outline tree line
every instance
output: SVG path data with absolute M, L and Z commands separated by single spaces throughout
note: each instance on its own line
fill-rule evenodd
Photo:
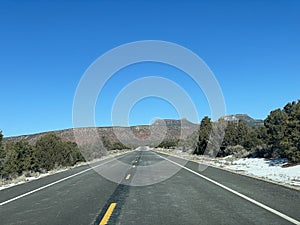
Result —
M 34 144 L 30 144 L 27 142 L 21 141 L 8 143 L 4 146 L 2 146 L 2 140 L 3 136 L 1 131 L 0 134 L 0 178 L 6 180 L 14 178 L 23 174 L 35 172 L 44 172 L 52 170 L 56 168 L 61 167 L 72 166 L 79 162 L 86 161 L 82 156 L 76 143 L 71 142 L 62 140 L 54 134 L 48 134 L 42 137 Z
M 249 127 L 244 121 L 240 120 L 237 122 L 228 122 L 225 129 L 225 133 L 223 136 L 223 140 L 219 147 L 217 156 L 225 156 L 233 154 L 240 154 L 241 156 L 264 157 L 268 158 L 275 157 L 288 158 L 292 163 L 300 163 L 300 99 L 296 102 L 287 103 L 282 109 L 277 109 L 271 112 L 264 121 L 264 126 L 258 127 Z M 207 147 L 214 138 L 212 134 L 213 132 L 213 126 L 219 123 L 224 123 L 221 118 L 218 122 L 213 123 L 210 118 L 206 116 L 201 120 L 199 131 L 197 144 L 193 154 L 202 155 L 206 152 Z
M 274 157 L 288 158 L 292 163 L 300 163 L 300 100 L 286 104 L 283 108 L 272 111 L 264 121 L 264 126 L 258 127 L 250 127 L 242 120 L 227 123 L 225 128 L 223 136 L 220 128 L 224 122 L 221 118 L 218 122 L 212 122 L 209 117 L 204 117 L 200 124 L 197 143 L 193 153 L 199 155 L 203 155 L 208 147 L 212 145 L 218 156 L 236 155 L 244 157 L 248 156 L 269 158 Z M 87 147 L 88 150 L 83 152 L 89 157 L 83 157 L 76 143 L 62 140 L 54 134 L 48 134 L 41 137 L 34 145 L 23 141 L 7 143 L 4 147 L 2 143 L 3 136 L 0 129 L 0 179 L 11 179 L 26 173 L 37 172 L 45 172 L 59 167 L 72 166 L 79 162 L 96 158 L 102 156 L 103 151 L 97 149 L 92 151 L 93 148 Z M 112 143 L 107 137 L 102 137 L 102 143 L 107 150 L 127 148 L 120 142 Z M 172 148 L 178 144 L 178 140 L 162 141 L 159 147 Z M 222 136 L 222 142 L 218 145 L 213 138 L 221 140 Z M 96 148 L 102 148 L 99 144 Z
M 54 134 L 47 134 L 38 139 L 34 145 L 24 141 L 12 142 L 6 143 L 4 147 L 2 144 L 3 135 L 0 129 L 0 179 L 6 180 L 15 178 L 23 174 L 37 173 L 41 173 L 62 167 L 72 166 L 79 162 L 89 161 L 103 156 L 107 154 L 106 150 L 118 150 L 129 149 L 125 145 L 118 141 L 112 141 L 107 137 L 103 136 L 101 141 L 93 143 L 87 143 L 84 145 L 80 146 L 81 150 L 79 150 L 79 146 L 73 142 L 63 140 Z

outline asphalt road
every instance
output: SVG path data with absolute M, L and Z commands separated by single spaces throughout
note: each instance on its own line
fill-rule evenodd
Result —
M 171 156 L 160 154 L 141 148 L 140 149 L 112 159 L 106 159 L 93 164 L 94 170 L 89 166 L 83 166 L 0 191 L 0 224 L 6 225 L 13 224 L 81 224 L 109 224 L 178 224 L 182 225 L 197 224 L 211 224 L 215 225 L 220 224 L 260 224 L 300 224 L 300 192 L 278 185 L 210 167 L 202 172 L 199 171 L 199 164 Z

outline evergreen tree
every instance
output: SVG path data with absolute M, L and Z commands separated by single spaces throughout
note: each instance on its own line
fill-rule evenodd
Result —
M 249 133 L 249 128 L 245 121 L 241 120 L 238 121 L 236 136 L 237 144 L 239 144 L 243 146 L 244 146 L 244 144 L 246 140 Z
M 84 161 L 84 159 L 80 152 L 80 151 L 76 143 L 72 142 L 61 141 L 61 157 L 60 155 L 59 160 L 56 161 L 56 164 L 63 166 L 72 166 L 76 164 L 76 163 L 80 161 Z
M 103 145 L 107 150 L 112 150 L 113 146 L 113 145 L 110 140 L 107 136 L 103 136 L 101 137 Z
M 249 151 L 253 148 L 261 144 L 262 144 L 262 142 L 259 138 L 259 134 L 255 128 L 252 128 L 247 125 L 245 121 L 241 120 L 237 121 L 239 122 L 229 122 L 225 130 L 225 134 L 218 157 L 219 156 L 226 156 L 232 152 L 231 150 L 234 149 L 242 149 L 241 146 L 248 151 Z M 241 147 L 240 148 L 232 148 L 236 146 L 240 146 Z
M 259 139 L 259 134 L 257 130 L 257 129 L 252 128 L 248 127 L 248 131 L 246 136 L 242 145 L 245 149 L 249 151 L 254 148 L 258 146 L 263 144 L 262 140 Z
M 206 116 L 206 117 L 203 118 L 200 124 L 198 141 L 197 144 L 195 151 L 194 149 L 194 154 L 201 155 L 203 155 L 207 147 L 212 129 L 212 123 L 210 118 Z
M 158 147 L 162 148 L 166 148 L 168 149 L 176 147 L 178 145 L 179 141 L 178 139 L 174 140 L 165 140 L 161 142 L 158 146 Z
M 283 111 L 289 116 L 286 117 L 288 117 L 285 122 L 285 130 L 283 138 L 280 141 L 280 147 L 284 152 L 287 157 L 293 162 L 300 162 L 300 102 L 299 100 L 297 104 L 296 102 L 289 103 L 284 107 Z
M 272 157 L 286 157 L 293 162 L 300 162 L 300 101 L 296 102 L 288 103 L 283 109 L 279 109 L 272 111 L 265 121 L 264 121 L 268 136 L 268 143 L 272 148 Z
M 47 134 L 39 139 L 36 143 L 36 151 L 35 153 L 38 164 L 41 169 L 50 170 L 54 169 L 55 167 L 62 166 L 71 166 L 75 164 L 79 161 L 84 161 L 84 160 L 80 152 L 76 143 L 62 141 L 61 139 L 54 134 Z
M 0 171 L 1 169 L 1 164 L 3 163 L 1 163 L 4 159 L 5 157 L 5 153 L 4 149 L 2 145 L 3 135 L 2 136 L 2 131 L 0 130 Z
M 3 137 L 2 130 L 0 130 L 0 149 L 2 146 L 2 141 Z
M 262 127 L 255 128 L 254 132 L 257 134 L 258 141 L 260 145 L 265 144 L 267 144 L 267 142 L 270 138 L 266 127 L 264 126 L 260 126 Z
M 267 140 L 268 144 L 270 144 L 274 150 L 281 150 L 281 148 L 280 143 L 283 138 L 285 134 L 286 128 L 286 121 L 288 117 L 286 113 L 283 111 L 279 109 L 272 111 L 269 116 L 265 119 L 264 123 L 266 128 L 267 128 L 267 132 L 269 137 L 269 140 Z
M 5 162 L 5 152 L 3 147 L 2 146 L 2 141 L 3 137 L 1 129 L 0 131 L 0 176 L 2 176 L 3 170 L 3 166 Z
M 47 134 L 39 139 L 36 143 L 36 157 L 38 161 L 39 166 L 44 169 L 48 171 L 48 170 L 52 170 L 56 166 L 56 162 L 58 161 L 61 149 L 61 143 L 60 138 L 53 134 Z
M 32 169 L 33 165 L 33 146 L 31 145 L 27 142 L 24 142 L 20 141 L 22 142 L 8 143 L 6 146 L 6 159 L 3 165 L 3 169 L 1 173 L 2 177 L 7 178 L 13 177 L 21 175 L 24 171 L 29 171 Z

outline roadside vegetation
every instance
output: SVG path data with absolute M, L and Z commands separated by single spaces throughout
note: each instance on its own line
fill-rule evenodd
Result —
M 4 180 L 10 180 L 22 175 L 29 175 L 33 173 L 41 173 L 49 171 L 54 169 L 63 167 L 72 166 L 79 162 L 85 161 L 80 152 L 78 148 L 76 143 L 64 141 L 60 139 L 60 138 L 53 134 L 48 134 L 42 137 L 33 145 L 23 141 L 17 142 L 8 143 L 4 146 L 2 146 L 2 131 L 0 137 L 0 178 Z
M 176 147 L 178 145 L 179 141 L 180 140 L 176 139 L 174 140 L 168 140 L 168 141 L 166 140 L 162 141 L 158 146 L 159 148 L 163 148 L 170 149 Z
M 283 109 L 277 109 L 271 112 L 264 121 L 264 126 L 256 127 L 249 127 L 244 121 L 240 120 L 237 122 L 228 122 L 227 126 L 225 130 L 225 135 L 217 156 L 221 156 L 236 155 L 242 157 L 250 156 L 251 157 L 278 158 L 287 158 L 293 163 L 300 163 L 300 100 L 297 102 L 288 103 Z M 205 117 L 201 120 L 197 144 L 193 153 L 199 155 L 203 155 L 209 143 L 213 127 L 214 123 L 222 123 L 222 120 L 213 123 L 209 117 Z
M 3 135 L 0 129 L 0 180 L 5 181 L 14 179 L 21 176 L 32 176 L 50 171 L 73 166 L 80 162 L 90 161 L 102 157 L 107 154 L 105 150 L 111 151 L 116 150 L 123 150 L 128 148 L 120 142 L 111 142 L 107 137 L 101 137 L 103 138 L 102 142 L 93 143 L 89 143 L 85 146 L 81 146 L 81 152 L 78 146 L 75 142 L 65 141 L 53 133 L 47 134 L 41 137 L 33 144 L 24 141 L 10 142 L 2 144 Z
M 130 148 L 119 141 L 112 141 L 108 138 L 105 136 L 100 137 L 102 138 L 102 143 L 106 149 L 110 151 L 111 150 L 119 150 L 130 149 Z
M 272 111 L 264 121 L 264 125 L 253 127 L 249 126 L 242 120 L 227 123 L 223 140 L 221 145 L 216 145 L 215 137 L 220 138 L 222 129 L 217 129 L 226 123 L 221 119 L 213 123 L 209 117 L 204 117 L 200 124 L 199 133 L 192 137 L 193 140 L 185 141 L 184 145 L 194 146 L 193 154 L 200 155 L 204 154 L 208 145 L 218 149 L 217 156 L 222 157 L 232 155 L 239 157 L 285 158 L 295 164 L 300 162 L 300 100 L 293 102 L 287 104 L 283 108 Z M 64 167 L 73 166 L 77 163 L 102 157 L 105 153 L 100 144 L 94 143 L 93 146 L 86 146 L 86 150 L 82 149 L 85 157 L 83 157 L 76 143 L 63 140 L 54 134 L 46 134 L 40 138 L 33 144 L 24 141 L 12 142 L 2 144 L 3 135 L 0 129 L 0 180 L 10 180 L 22 175 L 29 176 L 36 173 L 44 173 L 48 171 Z M 127 149 L 121 142 L 113 142 L 103 135 L 102 142 L 106 150 Z M 180 146 L 179 140 L 175 139 L 173 140 L 165 140 L 157 147 L 170 149 Z M 214 138 L 210 139 L 211 134 Z

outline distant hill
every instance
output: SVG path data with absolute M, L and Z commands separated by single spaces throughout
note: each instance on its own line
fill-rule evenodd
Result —
M 106 137 L 104 138 L 111 143 L 115 143 L 119 141 L 115 133 L 116 131 L 122 136 L 126 138 L 134 138 L 136 141 L 136 145 L 139 145 L 150 136 L 152 130 L 153 134 L 153 137 L 160 137 L 165 134 L 165 138 L 164 140 L 170 141 L 175 139 L 179 139 L 180 137 L 184 139 L 190 136 L 194 131 L 198 129 L 199 125 L 192 123 L 186 119 L 179 120 L 168 119 L 164 120 L 158 120 L 154 121 L 152 125 L 146 125 L 126 127 L 97 127 L 96 129 L 100 138 Z M 89 143 L 97 141 L 89 135 L 95 128 L 73 128 L 67 129 L 40 133 L 28 135 L 24 135 L 12 137 L 7 137 L 3 139 L 3 143 L 21 141 L 26 141 L 33 144 L 41 137 L 49 133 L 53 133 L 65 141 L 77 142 L 76 141 L 74 133 L 83 138 L 79 141 Z M 134 137 L 128 136 L 127 133 L 129 130 L 133 133 Z M 167 129 L 166 134 L 163 131 L 164 126 L 165 124 Z M 149 142 L 151 143 L 151 139 Z
M 180 120 L 168 119 L 158 119 L 154 121 L 151 125 L 156 126 L 166 125 L 167 126 L 177 126 L 190 127 L 194 127 L 199 125 L 197 124 L 195 124 L 191 122 L 184 118 Z
M 134 139 L 137 147 L 138 145 L 145 144 L 145 140 L 151 136 L 151 130 L 153 139 L 165 136 L 164 141 L 171 141 L 176 140 L 181 138 L 185 142 L 193 137 L 193 139 L 197 140 L 197 132 L 196 132 L 199 128 L 199 124 L 195 124 L 191 122 L 186 119 L 177 120 L 173 119 L 162 119 L 160 120 L 156 120 L 150 125 L 142 125 L 127 127 L 108 127 L 86 128 L 75 128 L 53 131 L 46 132 L 34 134 L 17 136 L 4 138 L 3 141 L 4 144 L 10 142 L 22 141 L 26 141 L 33 145 L 40 137 L 50 133 L 53 133 L 65 141 L 77 142 L 73 133 L 76 132 L 77 136 L 82 137 L 79 141 L 89 143 L 95 143 L 100 140 L 96 140 L 89 135 L 92 130 L 96 129 L 98 133 L 99 137 L 103 138 L 112 144 L 120 142 L 115 134 L 116 130 L 119 135 L 126 139 Z M 237 114 L 221 117 L 227 121 L 236 122 L 240 120 L 245 121 L 249 126 L 254 127 L 263 126 L 263 120 L 256 120 L 252 118 L 246 114 Z M 127 136 L 128 131 L 132 132 L 133 136 Z M 165 135 L 164 131 L 165 125 L 167 129 Z M 148 142 L 151 143 L 151 140 Z
M 251 118 L 249 115 L 245 114 L 232 114 L 234 115 L 230 115 L 222 117 L 222 119 L 223 119 L 230 122 L 239 122 L 237 121 L 241 120 L 245 121 L 250 127 L 259 127 L 264 125 L 264 121 L 263 120 L 255 119 Z

